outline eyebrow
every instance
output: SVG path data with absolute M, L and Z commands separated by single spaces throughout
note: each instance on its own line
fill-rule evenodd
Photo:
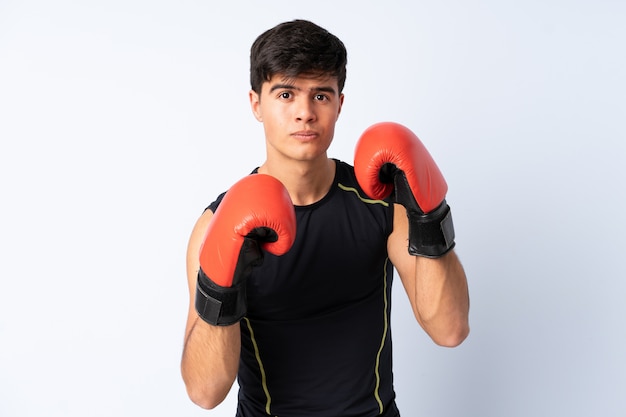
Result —
M 284 89 L 295 90 L 300 91 L 301 89 L 291 84 L 275 84 L 270 88 L 270 92 L 273 92 L 280 89 Z M 324 92 L 328 93 L 337 94 L 336 90 L 332 87 L 330 86 L 317 86 L 319 87 L 314 87 L 310 89 L 310 91 L 315 92 Z

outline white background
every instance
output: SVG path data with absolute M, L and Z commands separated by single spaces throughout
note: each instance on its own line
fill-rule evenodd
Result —
M 397 400 L 404 416 L 538 417 L 543 416 L 624 416 L 626 384 L 626 269 L 623 263 L 625 226 L 626 6 L 619 0 L 573 1 L 322 1 L 214 2 L 195 0 L 27 1 L 0 0 L 0 250 L 0 416 L 234 416 L 234 395 L 208 415 L 187 399 L 179 370 L 187 298 L 184 259 L 188 235 L 199 213 L 215 196 L 264 160 L 262 126 L 252 118 L 247 101 L 249 48 L 255 37 L 272 25 L 295 18 L 311 19 L 339 36 L 349 49 L 345 105 L 329 155 L 351 162 L 355 140 L 368 125 L 391 119 L 411 127 L 429 148 L 448 180 L 457 234 L 457 250 L 468 272 L 472 302 L 470 337 L 457 349 L 436 348 L 424 335 L 411 316 L 400 284 L 395 286 L 393 322 Z

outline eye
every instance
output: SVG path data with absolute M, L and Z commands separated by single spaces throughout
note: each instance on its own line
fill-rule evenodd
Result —
M 322 94 L 316 94 L 314 97 L 315 100 L 320 101 L 324 101 L 328 99 L 328 97 L 326 95 Z
M 279 93 L 279 97 L 282 99 L 289 99 L 293 96 L 292 95 L 290 92 L 286 91 Z

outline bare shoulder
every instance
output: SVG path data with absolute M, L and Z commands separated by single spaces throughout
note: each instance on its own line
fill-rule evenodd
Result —
M 196 222 L 193 228 L 188 242 L 186 259 L 187 265 L 187 274 L 189 278 L 194 280 L 193 284 L 195 289 L 195 277 L 198 271 L 199 265 L 199 261 L 198 257 L 200 249 L 210 221 L 213 216 L 213 212 L 210 210 L 205 210 Z

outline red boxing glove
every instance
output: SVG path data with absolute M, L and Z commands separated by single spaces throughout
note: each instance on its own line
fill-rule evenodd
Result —
M 385 199 L 394 192 L 394 202 L 405 206 L 409 220 L 409 254 L 435 258 L 442 256 L 454 247 L 454 229 L 450 209 L 445 200 L 447 189 L 447 183 L 428 151 L 414 133 L 406 127 L 396 123 L 384 122 L 369 127 L 361 136 L 356 146 L 354 165 L 357 180 L 367 195 L 375 199 Z
M 238 322 L 247 312 L 245 288 L 246 278 L 250 275 L 252 268 L 261 264 L 263 260 L 262 249 L 276 255 L 282 255 L 290 249 L 295 239 L 296 229 L 295 211 L 291 198 L 282 183 L 275 178 L 264 174 L 252 174 L 239 181 L 228 190 L 210 221 L 200 253 L 200 269 L 198 275 L 196 299 L 196 310 L 202 319 L 213 325 L 229 325 Z

